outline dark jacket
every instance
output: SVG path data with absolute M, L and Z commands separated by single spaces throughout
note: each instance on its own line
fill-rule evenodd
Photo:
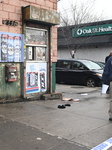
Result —
M 102 81 L 104 84 L 108 84 L 108 86 L 111 80 L 112 82 L 112 56 L 107 60 L 107 64 L 106 62 L 105 66 L 102 77 Z
M 108 55 L 105 59 L 105 64 L 107 61 L 111 56 L 112 55 Z

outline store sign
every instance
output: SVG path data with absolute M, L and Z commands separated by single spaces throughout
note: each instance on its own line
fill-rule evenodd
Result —
M 55 25 L 59 24 L 60 20 L 59 12 L 58 14 L 56 11 L 43 9 L 43 8 L 32 6 L 31 5 L 26 7 L 25 6 L 23 13 L 24 11 L 24 15 L 23 15 L 25 20 L 33 20 L 41 22 L 44 22 L 45 24 L 45 22 L 49 24 Z
M 79 37 L 86 36 L 99 35 L 108 34 L 112 34 L 112 24 L 107 24 L 103 25 L 93 26 L 78 28 L 74 29 L 72 29 L 72 37 Z

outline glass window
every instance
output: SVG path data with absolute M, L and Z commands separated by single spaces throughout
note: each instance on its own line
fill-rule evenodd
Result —
M 31 28 L 27 27 L 26 30 L 26 60 L 39 61 L 45 61 L 49 60 L 47 59 L 48 55 L 47 56 L 48 50 L 48 31 L 43 29 Z
M 35 52 L 34 59 L 37 60 L 41 60 L 45 61 L 46 59 L 46 48 L 44 47 L 35 47 Z
M 78 62 L 73 62 L 72 69 L 77 70 L 85 70 L 86 68 L 82 63 Z
M 70 69 L 71 62 L 69 61 L 59 61 L 57 67 Z
M 35 29 L 37 28 L 33 29 L 35 28 L 26 28 L 26 44 L 30 45 L 28 44 L 35 45 L 47 45 L 47 31 L 45 30 Z
M 47 48 L 45 47 L 41 47 L 31 46 L 27 46 L 26 49 L 26 60 L 30 60 L 39 61 L 46 61 L 47 60 L 46 55 Z
M 91 70 L 94 70 L 97 69 L 95 70 L 100 69 L 102 68 L 96 63 L 92 61 L 84 60 L 83 59 L 82 63 Z

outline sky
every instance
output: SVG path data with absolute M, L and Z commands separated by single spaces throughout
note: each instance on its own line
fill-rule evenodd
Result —
M 70 8 L 70 4 L 75 3 L 77 3 L 77 5 L 81 5 L 79 4 L 84 3 L 86 5 L 91 5 L 92 3 L 93 7 L 94 14 L 95 12 L 96 14 L 97 15 L 102 15 L 105 21 L 106 20 L 112 19 L 112 0 L 60 0 L 58 3 L 58 11 L 64 13 L 65 8 L 68 12 Z

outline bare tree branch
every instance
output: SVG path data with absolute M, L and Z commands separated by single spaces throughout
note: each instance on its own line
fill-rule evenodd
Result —
M 61 21 L 60 26 L 62 26 L 62 28 L 60 29 L 62 29 L 61 33 L 63 34 L 63 38 L 65 38 L 66 44 L 72 58 L 72 56 L 71 51 L 75 49 L 75 52 L 78 47 L 76 47 L 75 41 L 75 39 L 73 44 L 72 42 L 72 46 L 68 45 L 69 41 L 73 41 L 72 38 L 70 26 L 73 26 L 74 24 L 74 28 L 79 26 L 81 24 L 87 23 L 94 22 L 98 21 L 102 19 L 102 15 L 98 16 L 95 14 L 94 13 L 94 7 L 93 7 L 95 3 L 96 0 L 89 0 L 85 3 L 81 3 L 79 6 L 77 3 L 73 4 L 73 3 L 69 6 L 71 7 L 67 9 L 63 9 L 63 12 L 62 13 L 60 12 Z

